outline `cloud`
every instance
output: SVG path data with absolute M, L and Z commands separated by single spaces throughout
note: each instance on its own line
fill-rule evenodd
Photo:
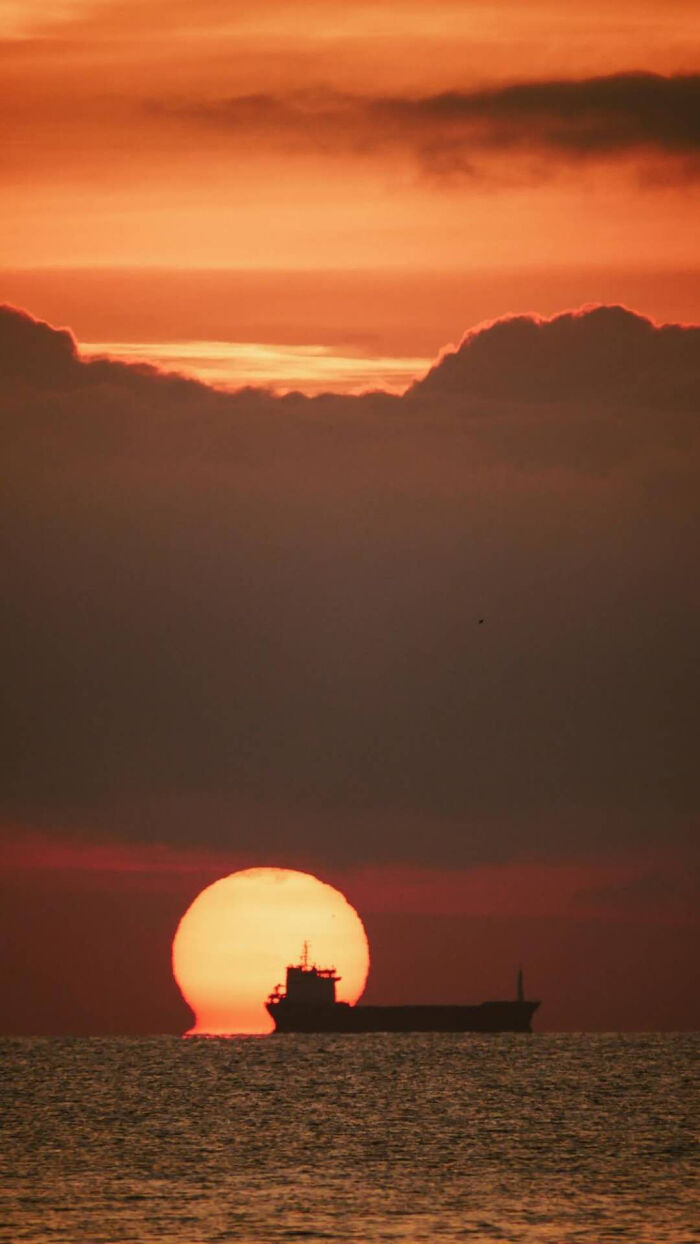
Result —
M 6 822 L 149 843 L 192 845 L 317 867 L 392 858 L 444 865 L 688 838 L 697 796 L 697 501 L 700 443 L 697 415 L 697 328 L 655 325 L 621 308 L 597 308 L 548 320 L 520 317 L 475 329 L 403 398 L 228 394 L 129 364 L 81 360 L 70 337 L 9 308 L 0 317 L 2 441 L 8 481 L 2 498 L 4 700 L 12 731 L 3 753 Z
M 69 331 L 55 329 L 19 310 L 8 306 L 0 306 L 0 374 L 5 391 L 17 384 L 25 384 L 34 387 L 61 385 L 81 373 L 75 343 Z
M 537 160 L 530 173 L 539 178 L 555 164 L 618 159 L 647 163 L 662 160 L 675 162 L 675 176 L 696 176 L 700 143 L 700 74 L 667 76 L 641 71 L 572 80 L 525 81 L 475 90 L 452 90 L 425 96 L 360 96 L 324 89 L 312 89 L 280 95 L 257 93 L 200 103 L 157 106 L 156 110 L 217 127 L 235 137 L 264 145 L 313 147 L 329 154 L 349 150 L 361 155 L 391 149 L 409 151 L 427 171 L 440 175 L 477 175 L 486 158 Z
M 69 330 L 54 328 L 19 309 L 0 304 L 0 373 L 4 395 L 23 389 L 69 391 L 109 384 L 132 389 L 165 384 L 172 391 L 207 393 L 206 389 L 194 382 L 178 376 L 170 376 L 147 364 L 126 365 L 119 361 L 107 358 L 87 360 L 80 358 L 74 337 Z
M 525 82 L 472 92 L 448 92 L 425 99 L 382 102 L 379 107 L 416 132 L 435 130 L 435 136 L 423 151 L 433 160 L 471 146 L 506 152 L 516 149 L 541 149 L 571 160 L 655 152 L 667 155 L 697 156 L 700 145 L 700 75 L 663 76 L 649 73 L 626 73 L 586 79 Z
M 620 306 L 598 306 L 545 319 L 532 316 L 507 317 L 467 333 L 457 350 L 446 352 L 424 378 L 413 386 L 413 395 L 456 395 L 465 400 L 514 400 L 514 381 L 517 377 L 517 400 L 523 404 L 579 401 L 633 405 L 641 409 L 696 411 L 700 400 L 700 330 L 697 326 L 659 325 Z

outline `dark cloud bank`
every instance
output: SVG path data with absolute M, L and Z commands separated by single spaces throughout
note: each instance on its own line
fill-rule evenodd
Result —
M 150 370 L 107 361 L 81 362 L 71 337 L 8 307 L 0 313 L 2 396 L 5 704 L 5 823 L 109 833 L 126 838 L 218 845 L 282 862 L 411 859 L 445 864 L 526 852 L 566 853 L 688 840 L 697 803 L 699 328 L 654 325 L 620 307 L 602 307 L 545 321 L 520 316 L 472 332 L 403 397 L 276 397 L 261 390 L 227 394 Z
M 665 76 L 643 71 L 587 78 L 519 82 L 474 90 L 453 90 L 426 96 L 356 96 L 318 88 L 284 95 L 254 94 L 219 100 L 161 105 L 158 111 L 199 124 L 215 126 L 233 136 L 276 146 L 310 145 L 328 153 L 338 150 L 368 154 L 393 148 L 407 150 L 432 174 L 478 174 L 485 156 L 543 156 L 531 173 L 542 177 L 548 165 L 606 159 L 662 160 L 673 163 L 675 177 L 696 177 L 700 147 L 700 74 Z

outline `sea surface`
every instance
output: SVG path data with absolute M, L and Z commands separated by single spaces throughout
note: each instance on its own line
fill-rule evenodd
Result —
M 0 1126 L 0 1241 L 64 1244 L 193 1244 L 207 1241 L 442 1241 L 595 1244 L 617 1241 L 681 1244 L 699 1240 L 696 1062 L 700 1043 L 693 1035 L 403 1035 L 287 1036 L 232 1039 L 16 1039 L 1 1041 L 2 1091 Z

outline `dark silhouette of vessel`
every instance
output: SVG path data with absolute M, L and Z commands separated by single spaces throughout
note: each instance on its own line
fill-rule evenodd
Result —
M 334 968 L 319 968 L 308 960 L 308 944 L 305 943 L 301 963 L 287 966 L 285 990 L 278 984 L 267 999 L 266 1008 L 273 1020 L 277 1033 L 461 1032 L 484 1033 L 531 1032 L 531 1019 L 541 1002 L 525 1000 L 522 969 L 518 971 L 517 995 L 514 1000 L 487 1001 L 471 1005 L 354 1005 L 336 1000 L 336 982 L 340 980 Z

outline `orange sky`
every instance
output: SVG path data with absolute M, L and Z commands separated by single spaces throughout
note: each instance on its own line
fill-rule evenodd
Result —
M 6 95 L 0 131 L 3 152 L 0 269 L 109 269 L 114 283 L 84 309 L 79 335 L 86 342 L 158 340 L 158 331 L 107 323 L 104 307 L 119 300 L 117 272 L 154 267 L 176 272 L 203 268 L 279 274 L 276 312 L 246 326 L 237 307 L 237 339 L 270 341 L 285 313 L 286 271 L 366 272 L 365 301 L 372 301 L 372 272 L 386 268 L 413 278 L 495 273 L 499 296 L 464 300 L 419 341 L 395 331 L 401 317 L 387 308 L 383 316 L 398 338 L 392 352 L 422 357 L 481 318 L 513 310 L 503 278 L 531 274 L 533 296 L 517 307 L 548 312 L 587 298 L 626 298 L 625 274 L 647 274 L 645 312 L 668 315 L 669 273 L 699 268 L 698 241 L 692 191 L 696 138 L 683 119 L 697 87 L 689 80 L 700 43 L 700 17 L 691 3 L 596 2 L 565 8 L 558 3 L 456 2 L 354 3 L 190 3 L 132 0 L 7 0 L 0 4 L 0 53 Z M 316 291 L 298 301 L 291 316 L 326 322 L 334 296 Z M 182 301 L 181 339 L 201 336 L 196 321 L 212 304 L 189 293 Z M 28 309 L 70 322 L 70 295 L 56 308 L 49 281 Z M 552 273 L 571 270 L 593 277 L 569 281 L 568 298 L 556 305 L 544 286 Z M 601 273 L 614 268 L 621 278 L 602 289 Z M 682 292 L 673 313 L 682 318 L 688 304 Z M 634 80 L 616 77 L 629 73 L 664 76 Z M 160 295 L 164 316 L 170 313 L 166 287 Z
M 686 884 L 695 763 L 697 423 L 682 402 L 696 379 L 650 354 L 649 376 L 679 409 L 656 404 L 638 421 L 639 368 L 622 413 L 603 400 L 611 355 L 628 341 L 691 338 L 603 309 L 557 326 L 538 320 L 483 331 L 482 352 L 498 382 L 476 421 L 466 380 L 464 412 L 446 380 L 408 400 L 304 401 L 193 393 L 154 374 L 76 362 L 69 337 L 4 311 L 12 489 L 6 495 L 8 703 L 16 729 L 5 756 L 13 798 L 0 820 L 13 842 L 44 830 L 8 862 L 5 941 L 16 948 L 0 984 L 19 1031 L 120 1031 L 132 1005 L 135 1031 L 182 1030 L 182 1008 L 167 967 L 172 930 L 199 887 L 231 868 L 266 862 L 317 871 L 368 914 L 376 954 L 368 1001 L 407 1001 L 433 986 L 447 995 L 463 962 L 474 994 L 503 987 L 522 952 L 548 1005 L 544 1027 L 691 1026 L 698 995 L 686 987 L 692 910 Z M 550 317 L 585 304 L 620 303 L 658 322 L 699 322 L 700 236 L 697 225 L 700 7 L 690 0 L 215 0 L 0 0 L 0 300 L 72 333 L 86 358 L 102 353 L 185 371 L 217 384 L 344 391 L 403 388 L 470 328 L 512 313 Z M 564 397 L 550 406 L 528 392 L 528 342 L 564 332 L 571 353 L 551 372 Z

